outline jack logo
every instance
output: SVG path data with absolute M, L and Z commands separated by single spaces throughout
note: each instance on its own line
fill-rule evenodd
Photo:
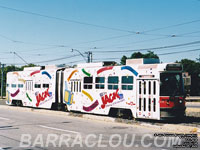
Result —
M 38 92 L 36 93 L 36 97 L 37 101 L 36 106 L 38 107 L 41 101 L 43 101 L 48 97 L 52 96 L 52 94 L 48 91 L 49 89 L 49 87 L 46 91 L 42 92 L 42 94 L 41 94 Z
M 119 100 L 121 95 L 118 94 L 119 89 L 118 88 L 115 92 L 111 93 L 108 95 L 107 94 L 101 97 L 103 105 L 102 103 L 101 108 L 104 109 L 107 103 L 111 103 L 118 98 Z

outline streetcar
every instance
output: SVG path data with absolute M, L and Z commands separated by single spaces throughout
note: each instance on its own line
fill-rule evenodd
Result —
M 159 59 L 127 59 L 126 65 L 118 65 L 113 62 L 102 62 L 78 64 L 74 67 L 45 66 L 24 68 L 24 71 L 11 72 L 7 73 L 7 85 L 6 92 L 8 105 L 27 106 L 27 107 L 53 109 L 72 111 L 103 115 L 110 115 L 115 116 L 126 115 L 133 118 L 160 120 L 168 118 L 177 118 L 185 116 L 185 102 L 184 85 L 182 75 L 182 65 L 175 63 L 160 63 Z

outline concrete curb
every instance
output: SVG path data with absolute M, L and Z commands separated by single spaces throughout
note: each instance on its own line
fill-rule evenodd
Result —
M 89 114 L 81 114 L 69 112 L 56 111 L 43 109 L 39 109 L 23 107 L 19 107 L 3 105 L 0 105 L 0 109 L 15 110 L 30 112 L 42 113 L 50 115 L 57 115 L 73 117 L 78 117 L 86 119 L 100 121 L 109 122 L 126 124 L 140 126 L 156 129 L 160 130 L 164 132 L 183 133 L 190 133 L 200 134 L 200 128 L 189 126 L 180 125 L 174 124 L 154 125 L 149 123 L 145 123 L 132 120 L 126 120 L 115 118 L 105 116 L 101 116 Z

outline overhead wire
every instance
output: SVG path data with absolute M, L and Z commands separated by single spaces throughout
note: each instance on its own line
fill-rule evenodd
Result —
M 93 51 L 93 53 L 110 53 L 117 52 L 115 53 L 120 52 L 127 52 L 142 51 L 155 50 L 159 49 L 163 49 L 177 47 L 189 45 L 198 44 L 200 43 L 200 41 L 195 41 L 193 42 L 185 43 L 173 45 L 162 46 L 158 47 L 147 48 L 135 49 L 130 50 L 129 48 L 129 50 L 125 50 L 124 48 L 124 50 L 120 50 L 106 51 Z
M 181 51 L 171 52 L 158 54 L 159 56 L 163 55 L 167 55 L 176 54 L 189 52 L 200 51 L 200 48 L 196 49 L 194 49 Z

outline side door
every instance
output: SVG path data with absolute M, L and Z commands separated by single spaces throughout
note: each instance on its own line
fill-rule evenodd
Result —
M 159 80 L 155 79 L 138 79 L 137 82 L 137 92 L 136 107 L 136 114 L 137 118 L 154 119 L 160 120 L 160 111 L 159 94 Z
M 64 100 L 64 71 L 62 70 L 58 70 L 56 73 L 56 79 L 55 92 L 56 90 L 55 97 L 55 102 L 57 106 L 57 109 L 63 109 L 60 107 L 62 107 Z

